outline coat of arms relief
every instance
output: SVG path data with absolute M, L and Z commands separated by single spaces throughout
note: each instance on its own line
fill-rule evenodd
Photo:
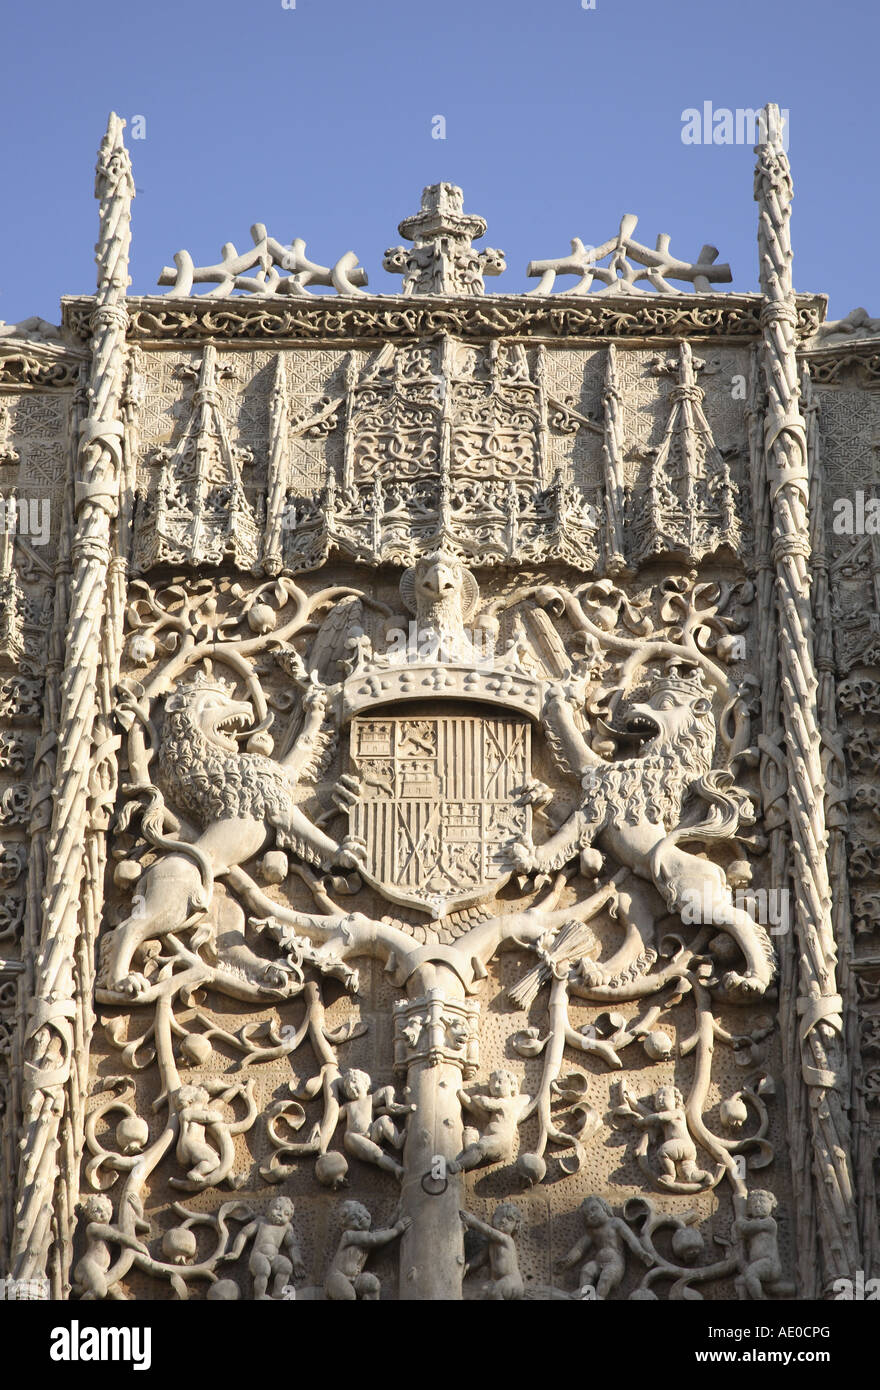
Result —
M 708 246 L 693 265 L 634 241 L 631 216 L 609 243 L 531 265 L 536 297 L 484 295 L 483 275 L 502 272 L 503 254 L 470 246 L 479 226 L 450 184 L 431 187 L 385 263 L 405 276 L 403 296 L 368 296 L 353 252 L 324 267 L 254 227 L 254 248 L 204 267 L 178 252 L 169 300 L 126 298 L 130 173 L 114 116 L 101 154 L 102 300 L 69 303 L 66 328 L 90 344 L 90 393 L 72 407 L 70 544 L 59 560 L 31 834 L 25 933 L 35 984 L 20 1034 L 22 1138 L 12 1255 L 17 1278 L 50 1267 L 59 1297 L 349 1300 L 786 1298 L 856 1268 L 843 995 L 835 951 L 847 938 L 843 788 L 821 532 L 820 458 L 806 367 L 798 390 L 798 343 L 822 308 L 790 288 L 787 163 L 775 137 L 758 150 L 762 295 L 718 296 L 730 273 Z
M 477 901 L 512 872 L 511 842 L 518 830 L 525 833 L 529 807 L 512 805 L 529 777 L 530 725 L 524 720 L 448 716 L 418 719 L 354 719 L 352 723 L 352 768 L 364 791 L 351 810 L 353 834 L 367 846 L 361 872 L 391 900 L 424 906 L 436 916 L 443 916 L 449 908 Z
M 701 582 L 693 572 L 621 586 L 611 580 L 502 583 L 473 569 L 444 541 L 381 586 L 340 565 L 329 587 L 282 574 L 265 582 L 134 583 L 129 592 L 127 657 L 116 714 L 128 738 L 123 802 L 113 837 L 118 921 L 102 935 L 97 992 L 107 1043 L 134 1070 L 100 1079 L 88 1136 L 90 1185 L 119 1193 L 113 1218 L 92 1220 L 88 1242 L 114 1251 L 100 1280 L 86 1258 L 78 1274 L 82 1297 L 119 1292 L 132 1276 L 167 1280 L 179 1296 L 238 1297 L 223 1267 L 250 1267 L 255 1297 L 379 1297 L 379 1280 L 363 1269 L 367 1250 L 397 1241 L 425 1296 L 442 1298 L 466 1296 L 525 1297 L 516 1250 L 522 1213 L 516 1197 L 567 1179 L 583 1189 L 595 1148 L 620 1143 L 644 1193 L 613 1210 L 599 1193 L 584 1196 L 580 1284 L 553 1270 L 527 1296 L 569 1299 L 585 1286 L 612 1295 L 627 1275 L 635 1297 L 695 1296 L 704 1283 L 734 1284 L 758 1297 L 783 1290 L 782 1273 L 751 1274 L 747 1233 L 765 1192 L 750 1175 L 771 1161 L 771 1078 L 762 1065 L 774 1025 L 753 1007 L 775 988 L 773 939 L 741 899 L 755 851 L 749 685 L 729 669 L 754 596 L 744 581 Z M 280 1244 L 263 1281 L 258 1248 L 296 1225 L 289 1197 L 263 1210 L 252 1189 L 281 1183 L 301 1207 L 319 1189 L 374 1190 L 386 1182 L 381 1231 L 372 1232 L 362 1203 L 347 1201 L 344 1230 L 369 1232 L 354 1276 L 296 1277 Z M 180 1200 L 157 1255 L 145 1210 L 159 1173 L 181 1195 L 233 1188 L 211 1215 Z M 731 1239 L 713 1255 L 697 1228 L 725 1186 L 731 1194 Z M 487 1221 L 468 1208 L 467 1185 L 485 1168 L 505 1199 Z M 667 1080 L 645 1093 L 613 1078 L 635 1051 Z M 753 1066 L 723 1100 L 712 1067 L 719 1049 Z M 491 1070 L 482 1056 L 483 1019 L 502 1019 L 508 1038 L 490 1043 Z M 370 999 L 390 985 L 392 1038 Z M 148 1123 L 140 1117 L 146 1079 L 155 1076 Z

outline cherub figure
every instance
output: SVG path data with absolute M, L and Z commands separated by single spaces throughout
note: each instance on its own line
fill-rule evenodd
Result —
M 489 1122 L 484 1134 L 464 1147 L 454 1160 L 450 1160 L 446 1168 L 452 1173 L 472 1169 L 486 1163 L 509 1162 L 513 1156 L 518 1126 L 524 1118 L 532 1102 L 529 1096 L 520 1094 L 518 1078 L 511 1072 L 499 1068 L 489 1076 L 489 1096 L 472 1095 L 461 1089 L 458 1094 L 461 1105 L 466 1110 L 489 1117 Z
M 365 1271 L 364 1267 L 371 1251 L 388 1244 L 406 1231 L 412 1223 L 408 1217 L 400 1218 L 391 1228 L 370 1231 L 372 1219 L 368 1210 L 358 1201 L 345 1201 L 341 1208 L 343 1228 L 338 1247 L 326 1276 L 324 1288 L 327 1299 L 331 1301 L 379 1301 L 381 1289 L 380 1280 L 373 1274 Z
M 88 1197 L 80 1208 L 82 1220 L 86 1222 L 86 1249 L 75 1268 L 73 1278 L 73 1295 L 82 1301 L 125 1300 L 129 1297 L 117 1282 L 109 1282 L 107 1276 L 113 1262 L 108 1242 L 132 1248 L 149 1257 L 149 1249 L 136 1237 L 115 1229 L 109 1224 L 114 1213 L 111 1199 L 103 1194 Z M 135 1228 L 147 1234 L 150 1228 L 148 1223 L 136 1216 Z
M 781 1260 L 778 1247 L 778 1225 L 773 1215 L 777 1205 L 775 1194 L 763 1189 L 756 1189 L 749 1193 L 743 1208 L 742 1198 L 738 1199 L 738 1212 L 734 1220 L 733 1234 L 742 1241 L 745 1252 L 745 1266 L 736 1281 L 738 1291 L 745 1290 L 753 1300 L 765 1300 L 768 1293 L 792 1298 L 796 1292 L 794 1286 L 784 1280 Z
M 659 1127 L 664 1137 L 657 1151 L 662 1172 L 657 1180 L 660 1185 L 666 1187 L 683 1183 L 699 1187 L 711 1181 L 711 1175 L 697 1165 L 697 1150 L 689 1131 L 682 1096 L 679 1090 L 673 1086 L 662 1086 L 653 1096 L 653 1110 L 648 1110 L 627 1089 L 622 1090 L 624 1104 L 615 1111 L 616 1116 L 631 1119 L 642 1129 Z
M 487 1253 L 491 1277 L 482 1287 L 483 1297 L 496 1301 L 518 1300 L 524 1296 L 524 1282 L 519 1268 L 517 1252 L 514 1238 L 521 1224 L 520 1209 L 508 1201 L 497 1205 L 490 1225 L 482 1221 L 471 1213 L 461 1210 L 460 1214 L 464 1227 L 478 1232 L 488 1240 Z M 481 1264 L 483 1259 L 470 1263 L 468 1272 Z
M 207 1142 L 206 1129 L 209 1125 L 213 1130 L 224 1122 L 221 1110 L 210 1108 L 210 1094 L 205 1088 L 197 1085 L 185 1085 L 178 1088 L 175 1098 L 180 1126 L 176 1154 L 182 1165 L 188 1168 L 187 1179 L 192 1182 L 202 1181 L 218 1166 L 219 1152 Z
M 256 1218 L 242 1234 L 247 1237 L 253 1232 L 254 1240 L 248 1268 L 254 1282 L 254 1300 L 264 1300 L 281 1297 L 284 1286 L 289 1283 L 291 1274 L 298 1278 L 305 1277 L 306 1270 L 292 1224 L 295 1203 L 287 1196 L 278 1196 L 269 1203 L 266 1213 Z M 267 1293 L 269 1281 L 274 1276 L 273 1295 Z
M 648 1266 L 653 1262 L 651 1257 L 628 1226 L 602 1197 L 590 1196 L 583 1201 L 580 1209 L 586 1232 L 557 1264 L 560 1269 L 570 1269 L 580 1264 L 578 1288 L 595 1287 L 597 1300 L 605 1300 L 621 1283 L 626 1269 L 626 1245 Z M 581 1264 L 588 1251 L 592 1251 L 592 1258 Z
M 342 1098 L 340 1109 L 345 1121 L 344 1146 L 347 1152 L 392 1174 L 401 1182 L 404 1175 L 404 1167 L 380 1147 L 384 1142 L 399 1151 L 405 1143 L 405 1132 L 398 1129 L 391 1117 L 407 1115 L 415 1109 L 414 1105 L 395 1102 L 393 1086 L 388 1085 L 370 1093 L 371 1079 L 366 1072 L 353 1068 L 345 1071 L 340 1075 L 339 1088 Z
M 247 1088 L 237 1084 L 226 1088 L 224 1081 L 213 1079 L 203 1084 L 186 1084 L 177 1088 L 172 1096 L 180 1127 L 175 1155 L 187 1171 L 187 1179 L 170 1178 L 169 1186 L 190 1189 L 216 1185 L 228 1178 L 231 1186 L 237 1184 L 230 1175 L 235 1159 L 233 1135 L 248 1127 L 255 1108 Z M 243 1095 L 249 1102 L 250 1116 L 242 1121 L 231 1122 L 225 1119 L 221 1109 L 211 1106 L 212 1091 L 217 1092 L 221 1104 L 231 1101 L 237 1095 Z
M 177 1088 L 174 1099 L 179 1121 L 179 1135 L 175 1154 L 181 1164 L 188 1169 L 186 1183 L 201 1187 L 219 1182 L 232 1163 L 233 1151 L 232 1139 L 221 1109 L 212 1107 L 210 1091 L 205 1086 L 188 1084 Z M 181 1180 L 171 1178 L 170 1185 L 183 1187 Z

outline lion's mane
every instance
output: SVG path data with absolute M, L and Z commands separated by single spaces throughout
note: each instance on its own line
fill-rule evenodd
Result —
M 160 785 L 167 800 L 203 828 L 219 820 L 247 817 L 281 826 L 287 821 L 291 795 L 290 783 L 283 769 L 262 754 L 231 752 L 223 749 L 206 736 L 198 723 L 194 708 L 186 702 L 182 707 L 166 713 L 158 760 Z
M 644 819 L 672 830 L 680 823 L 683 803 L 691 785 L 711 770 L 715 741 L 715 726 L 711 711 L 705 714 L 694 713 L 692 725 L 671 738 L 664 732 L 653 738 L 644 756 L 612 762 L 596 767 L 586 782 L 582 810 L 590 823 L 598 826 L 613 821 L 635 824 Z

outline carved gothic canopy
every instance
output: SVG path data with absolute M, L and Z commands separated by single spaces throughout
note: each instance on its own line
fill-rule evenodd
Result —
M 868 942 L 880 922 L 875 795 L 859 785 L 847 854 L 847 770 L 838 717 L 864 721 L 846 742 L 851 777 L 874 769 L 880 741 L 876 594 L 865 598 L 870 539 L 828 556 L 822 496 L 825 475 L 810 352 L 827 387 L 828 458 L 854 459 L 873 437 L 859 388 L 843 402 L 825 342 L 801 353 L 822 304 L 790 288 L 786 159 L 770 109 L 758 156 L 762 294 L 721 296 L 731 272 L 708 246 L 692 264 L 635 240 L 632 216 L 609 242 L 530 265 L 531 295 L 487 294 L 484 279 L 507 269 L 453 184 L 429 187 L 384 264 L 403 277 L 400 295 L 371 295 L 353 252 L 326 267 L 254 226 L 252 248 L 201 266 L 185 251 L 160 273 L 166 297 L 126 298 L 131 172 L 115 116 L 99 157 L 101 279 L 96 300 L 67 302 L 63 343 L 31 331 L 13 354 L 0 343 L 0 468 L 19 470 L 15 504 L 32 527 L 0 545 L 0 922 L 8 1190 L 2 1233 L 14 1280 L 71 1299 L 538 1300 L 816 1297 L 859 1267 L 857 1208 L 870 1140 L 852 1137 L 848 1108 L 857 1093 L 864 1130 L 878 1089 L 855 1090 L 843 1019 L 861 1002 L 866 1053 L 876 1048 L 874 964 L 855 962 L 852 1000 L 835 972 L 851 927 Z M 47 550 L 25 481 L 42 470 L 53 498 Z

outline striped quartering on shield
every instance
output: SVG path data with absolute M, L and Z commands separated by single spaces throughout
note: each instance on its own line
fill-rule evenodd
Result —
M 530 724 L 517 717 L 482 718 L 471 715 L 410 718 L 358 717 L 351 722 L 351 770 L 359 778 L 360 796 L 351 813 L 350 833 L 367 844 L 366 877 L 396 900 L 433 910 L 440 899 L 444 908 L 473 899 L 510 876 L 507 848 L 512 840 L 529 830 L 530 808 L 513 804 L 530 773 Z

